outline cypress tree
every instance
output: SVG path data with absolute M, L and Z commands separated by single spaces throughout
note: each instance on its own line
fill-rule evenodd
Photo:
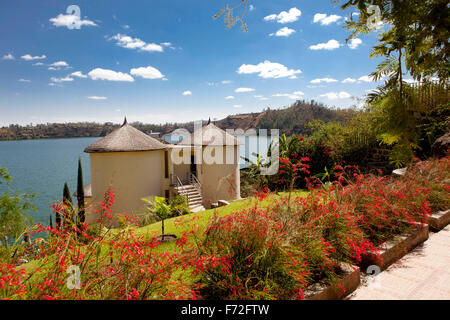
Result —
M 64 186 L 63 195 L 63 206 L 66 218 L 66 220 L 73 222 L 72 212 L 73 204 L 73 203 L 69 188 L 66 181 Z
M 81 160 L 79 157 L 78 165 L 78 169 L 77 190 L 77 195 L 78 217 L 78 227 L 81 229 L 82 224 L 85 222 L 85 199 L 83 181 L 83 176 Z
M 49 223 L 50 229 L 53 229 L 53 222 L 51 214 L 49 217 Z
M 55 214 L 55 218 L 56 228 L 59 229 L 61 228 L 61 217 L 59 212 L 56 212 Z
M 67 204 L 73 204 L 71 194 L 70 196 L 70 191 L 66 181 L 64 186 L 63 195 L 63 202 Z

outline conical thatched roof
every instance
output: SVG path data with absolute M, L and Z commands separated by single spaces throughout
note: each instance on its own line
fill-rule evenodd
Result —
M 166 149 L 167 146 L 155 139 L 140 131 L 128 124 L 126 118 L 123 125 L 100 140 L 95 142 L 86 148 L 83 152 L 90 153 L 122 152 L 127 152 L 146 151 Z
M 181 145 L 191 145 L 214 146 L 239 145 L 243 143 L 230 134 L 214 125 L 214 124 L 209 122 L 206 126 L 202 127 L 202 131 L 201 135 L 193 133 L 182 140 L 176 144 Z

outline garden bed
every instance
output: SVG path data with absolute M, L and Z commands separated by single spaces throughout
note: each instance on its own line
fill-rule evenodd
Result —
M 450 208 L 449 210 L 443 211 L 438 212 L 429 217 L 429 225 L 431 230 L 435 232 L 439 231 L 446 227 L 446 226 L 450 224 Z
M 314 284 L 310 286 L 306 289 L 305 295 L 305 299 L 310 300 L 339 300 L 344 298 L 353 292 L 357 289 L 360 283 L 360 269 L 359 267 L 343 263 L 341 263 L 339 273 L 338 272 L 339 279 L 337 285 L 331 285 L 323 281 Z
M 390 241 L 386 242 L 380 246 L 378 254 L 375 252 L 368 252 L 368 254 L 362 256 L 361 267 L 365 269 L 369 266 L 373 265 L 377 265 L 381 270 L 385 270 L 389 266 L 409 252 L 417 246 L 427 240 L 429 235 L 429 224 L 416 223 L 413 230 Z

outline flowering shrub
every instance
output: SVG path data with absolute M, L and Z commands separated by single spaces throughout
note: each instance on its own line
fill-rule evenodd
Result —
M 38 253 L 35 257 L 37 264 L 31 271 L 8 265 L 0 265 L 0 297 L 12 299 L 164 299 L 187 298 L 191 297 L 190 289 L 179 284 L 172 285 L 172 275 L 177 266 L 178 256 L 176 252 L 162 252 L 157 249 L 162 245 L 154 238 L 149 240 L 142 237 L 136 237 L 130 229 L 112 231 L 106 227 L 112 218 L 111 207 L 114 201 L 114 195 L 110 190 L 105 196 L 105 200 L 99 204 L 100 209 L 95 211 L 99 214 L 98 225 L 101 231 L 91 232 L 85 223 L 80 230 L 76 224 L 68 225 L 65 213 L 57 203 L 55 209 L 62 217 L 62 225 L 52 228 L 38 224 L 35 232 L 47 232 L 49 236 L 46 242 L 40 244 Z M 68 283 L 72 278 L 68 271 L 71 266 L 75 266 L 80 272 L 80 287 L 75 289 L 69 288 Z M 127 223 L 133 223 L 134 219 L 129 218 Z
M 449 210 L 450 206 L 450 157 L 443 157 L 445 158 L 419 162 L 408 166 L 406 173 L 401 179 L 403 181 L 412 183 L 418 185 L 426 186 L 428 189 L 427 200 L 429 201 L 432 212 Z
M 171 246 L 158 242 L 156 234 L 145 237 L 136 235 L 133 230 L 140 222 L 124 215 L 126 228 L 115 230 L 108 228 L 112 218 L 111 206 L 114 201 L 114 193 L 110 190 L 105 194 L 105 198 L 94 211 L 98 218 L 97 225 L 76 224 L 65 218 L 65 209 L 57 202 L 53 208 L 60 216 L 60 222 L 54 228 L 38 224 L 32 232 L 49 234 L 46 240 L 24 245 L 20 256 L 34 259 L 25 269 L 17 265 L 18 257 L 6 258 L 6 263 L 0 263 L 0 298 L 8 299 L 302 299 L 310 295 L 310 286 L 320 281 L 336 285 L 342 261 L 358 266 L 368 251 L 376 252 L 378 245 L 409 229 L 416 222 L 425 222 L 433 210 L 449 208 L 449 157 L 411 165 L 406 176 L 399 178 L 360 174 L 355 167 L 333 167 L 334 180 L 325 189 L 321 183 L 305 197 L 271 197 L 266 188 L 255 195 L 255 206 L 222 217 L 214 216 L 205 229 L 199 223 L 199 215 L 186 216 L 182 219 L 175 219 L 174 225 L 185 230 Z M 80 272 L 80 289 L 71 289 L 68 285 L 74 275 L 67 270 L 72 266 L 78 267 Z M 302 174 L 308 170 L 301 157 L 295 168 Z M 273 199 L 268 207 L 262 206 L 268 199 Z M 298 173 L 285 171 L 287 175 Z
M 297 180 L 297 185 L 304 185 L 305 178 L 310 175 L 309 166 L 307 163 L 310 159 L 307 157 L 298 158 L 294 153 L 293 158 L 295 159 L 285 158 L 279 158 L 279 169 L 278 173 L 275 178 L 275 189 L 291 189 L 295 185 Z
M 199 272 L 199 295 L 209 299 L 303 299 L 311 284 L 323 280 L 329 283 L 335 283 L 340 269 L 340 262 L 360 263 L 362 254 L 375 248 L 367 239 L 357 223 L 357 216 L 351 206 L 345 206 L 332 201 L 325 203 L 317 193 L 305 199 L 300 197 L 291 200 L 283 198 L 267 209 L 255 207 L 225 217 L 213 219 L 207 228 L 204 241 L 200 244 L 197 255 L 201 254 L 214 260 Z
M 281 225 L 275 221 L 263 210 L 254 207 L 222 218 L 215 218 L 207 228 L 205 238 L 198 251 L 211 261 L 201 270 L 198 282 L 200 295 L 209 299 L 287 299 L 304 297 L 301 288 L 304 288 L 306 267 L 301 252 L 292 252 L 291 248 L 285 246 L 286 238 Z
M 358 224 L 373 243 L 379 244 L 388 240 L 394 236 L 410 229 L 415 222 L 426 223 L 431 211 L 428 199 L 430 188 L 425 184 L 417 184 L 415 181 L 406 179 L 396 179 L 392 177 L 370 175 L 365 175 L 353 173 L 353 180 L 347 179 L 345 174 L 339 175 L 338 181 L 332 190 L 332 198 L 341 203 L 351 204 L 354 208 L 358 216 Z

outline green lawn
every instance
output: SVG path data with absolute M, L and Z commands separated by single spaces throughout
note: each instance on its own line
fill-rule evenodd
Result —
M 203 211 L 165 220 L 165 234 L 174 234 L 179 236 L 190 229 L 183 226 L 183 222 L 188 221 L 198 216 L 197 226 L 206 227 L 209 220 L 214 214 L 215 211 L 218 216 L 225 216 L 243 209 L 252 207 L 258 204 L 259 207 L 264 207 L 275 201 L 283 196 L 287 196 L 289 192 L 281 192 L 277 194 L 272 194 L 261 203 L 257 204 L 258 200 L 255 198 L 248 198 L 231 202 L 228 206 Z M 141 236 L 154 236 L 161 233 L 161 222 L 157 222 L 143 227 L 134 229 L 135 234 Z M 309 192 L 301 190 L 298 190 L 293 193 L 292 197 L 302 196 L 306 196 Z M 175 225 L 175 221 L 177 221 L 177 225 Z
M 289 192 L 280 192 L 277 194 L 270 194 L 265 200 L 260 203 L 256 198 L 248 198 L 231 202 L 230 205 L 214 209 L 211 209 L 165 220 L 165 234 L 174 234 L 178 237 L 192 229 L 192 223 L 189 222 L 194 220 L 195 227 L 202 231 L 205 229 L 209 221 L 215 213 L 220 217 L 234 213 L 246 208 L 250 208 L 256 205 L 259 207 L 266 207 L 282 197 L 287 197 Z M 138 228 L 133 228 L 133 231 L 136 236 L 143 236 L 146 238 L 152 238 L 160 234 L 161 234 L 161 222 L 157 222 L 146 226 Z M 305 197 L 308 193 L 308 191 L 300 190 L 293 191 L 292 197 Z M 174 242 L 161 245 L 157 250 L 165 251 L 170 250 L 174 246 Z

